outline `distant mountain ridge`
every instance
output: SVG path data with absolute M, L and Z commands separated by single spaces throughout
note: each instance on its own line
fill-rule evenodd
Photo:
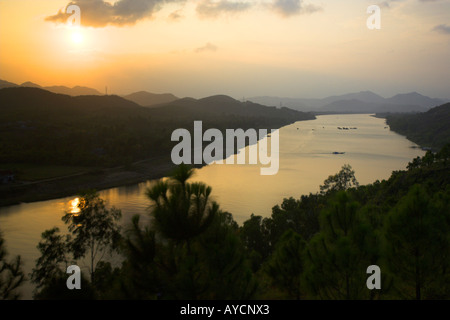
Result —
M 285 107 L 298 111 L 305 112 L 312 112 L 316 114 L 327 113 L 406 113 L 425 112 L 434 107 L 450 101 L 450 99 L 440 99 L 427 97 L 416 92 L 397 94 L 389 98 L 385 98 L 371 91 L 357 92 L 331 96 L 324 98 L 316 99 L 294 98 L 263 96 L 259 97 L 248 98 L 246 102 L 250 102 L 265 106 L 282 108 Z M 195 102 L 201 104 L 203 103 L 202 99 L 185 98 L 181 99 L 170 93 L 157 94 L 146 91 L 139 91 L 125 95 L 121 97 L 142 106 L 152 108 L 166 106 L 178 100 L 177 104 L 185 106 Z M 20 85 L 3 80 L 0 80 L 0 89 L 12 87 L 30 87 L 43 89 L 55 93 L 73 96 L 94 95 L 103 96 L 98 90 L 81 86 L 76 86 L 72 88 L 64 86 L 50 86 L 44 87 L 29 81 Z M 210 97 L 203 99 L 212 99 Z
M 72 96 L 91 95 L 103 95 L 95 89 L 87 87 L 80 86 L 76 86 L 71 88 L 64 86 L 48 86 L 44 87 L 32 82 L 28 81 L 21 84 L 21 85 L 9 82 L 4 80 L 0 80 L 0 89 L 14 87 L 19 87 L 38 88 L 46 90 L 55 93 L 60 94 L 64 94 Z
M 389 98 L 385 98 L 377 94 L 370 91 L 362 91 L 355 93 L 351 93 L 319 99 L 288 98 L 276 97 L 259 97 L 249 98 L 248 100 L 266 105 L 277 105 L 289 107 L 299 111 L 324 112 L 353 112 L 370 113 L 393 112 L 424 112 L 431 108 L 447 102 L 449 100 L 432 98 L 422 95 L 416 92 L 395 95 Z
M 172 102 L 161 105 L 155 109 L 155 113 L 169 115 L 175 119 L 179 114 L 188 115 L 193 118 L 206 119 L 213 119 L 219 117 L 226 117 L 233 116 L 246 117 L 269 118 L 278 123 L 284 122 L 288 119 L 296 121 L 316 119 L 314 115 L 285 107 L 279 108 L 272 106 L 267 106 L 256 103 L 250 101 L 242 102 L 225 95 L 216 95 L 200 99 L 188 98 L 179 99 Z
M 37 88 L 46 90 L 52 92 L 52 93 L 63 94 L 71 96 L 78 96 L 87 95 L 92 96 L 97 95 L 99 96 L 104 94 L 95 89 L 83 86 L 75 86 L 71 88 L 64 86 L 42 86 L 38 84 L 28 81 L 21 84 L 17 84 L 4 80 L 0 80 L 0 89 L 5 88 L 20 87 Z M 174 95 L 170 93 L 166 93 L 160 94 L 152 93 L 144 91 L 137 92 L 121 96 L 125 99 L 133 102 L 141 106 L 146 107 L 152 107 L 180 99 Z
M 134 102 L 142 106 L 147 107 L 151 107 L 162 104 L 172 102 L 179 99 L 179 98 L 170 93 L 158 94 L 152 93 L 145 91 L 139 91 L 122 97 L 126 99 Z
M 72 96 L 65 94 L 55 93 L 31 83 L 25 83 L 25 86 L 17 86 L 0 89 L 0 101 L 2 105 L 0 110 L 8 110 L 16 114 L 27 111 L 22 117 L 26 117 L 35 112 L 44 116 L 53 113 L 60 115 L 70 112 L 82 113 L 103 110 L 134 110 L 151 115 L 167 117 L 173 119 L 181 117 L 186 118 L 217 118 L 217 116 L 240 116 L 256 118 L 262 118 L 267 117 L 272 119 L 295 120 L 308 120 L 316 118 L 311 114 L 302 112 L 284 107 L 280 108 L 262 105 L 248 101 L 242 102 L 225 95 L 218 95 L 197 99 L 187 97 L 158 105 L 152 108 L 147 108 L 118 95 L 92 95 Z M 169 94 L 165 97 L 173 98 Z

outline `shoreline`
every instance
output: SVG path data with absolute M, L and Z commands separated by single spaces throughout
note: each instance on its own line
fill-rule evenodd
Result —
M 60 198 L 74 196 L 78 193 L 83 190 L 95 189 L 97 191 L 145 182 L 149 180 L 155 180 L 167 177 L 176 166 L 171 159 L 170 154 L 137 161 L 132 164 L 113 168 L 98 168 L 83 172 L 76 173 L 68 176 L 58 177 L 31 182 L 20 181 L 12 184 L 0 185 L 0 208 L 19 204 L 50 200 Z M 273 127 L 277 130 L 293 124 L 300 121 L 306 121 L 312 119 L 304 119 Z M 198 169 L 208 164 L 204 163 L 200 165 L 192 165 L 193 168 Z M 224 159 L 228 156 L 226 148 L 223 151 Z M 246 139 L 245 148 L 250 144 Z M 238 152 L 236 144 L 234 155 Z
M 104 169 L 75 174 L 68 176 L 42 180 L 30 183 L 18 183 L 11 185 L 0 186 L 0 192 L 2 196 L 0 200 L 0 207 L 4 207 L 21 204 L 55 199 L 60 198 L 73 196 L 83 190 L 94 189 L 98 191 L 128 185 L 136 184 L 150 180 L 163 178 L 168 175 L 175 166 L 170 160 L 165 157 L 159 157 L 136 162 L 131 165 L 116 168 Z

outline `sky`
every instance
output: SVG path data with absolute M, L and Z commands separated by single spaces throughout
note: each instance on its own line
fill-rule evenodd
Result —
M 29 81 L 43 85 L 88 86 L 101 91 L 121 95 L 143 90 L 156 93 L 172 93 L 179 97 L 200 98 L 217 94 L 226 94 L 238 99 L 245 97 L 264 96 L 319 98 L 333 95 L 370 90 L 385 97 L 415 91 L 434 98 L 450 98 L 450 0 L 198 0 L 118 0 L 114 1 L 94 0 L 0 0 L 0 79 L 20 84 Z M 371 4 L 380 7 L 380 29 L 369 29 L 366 22 L 374 13 L 366 11 Z M 80 20 L 75 19 L 74 11 L 69 14 L 65 13 L 68 5 L 76 5 L 80 10 Z

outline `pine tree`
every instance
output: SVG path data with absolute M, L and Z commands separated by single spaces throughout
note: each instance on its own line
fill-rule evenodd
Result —
M 20 256 L 16 256 L 16 258 L 10 262 L 6 260 L 7 252 L 5 246 L 4 240 L 0 232 L 0 300 L 15 300 L 20 297 L 20 293 L 17 292 L 17 289 L 21 286 L 25 279 L 25 275 L 22 269 L 22 262 Z
M 386 263 L 395 280 L 394 285 L 400 297 L 419 299 L 429 298 L 440 292 L 439 287 L 444 286 L 449 279 L 449 255 L 450 249 L 449 226 L 448 195 L 440 196 L 434 201 L 420 185 L 414 185 L 392 210 L 386 220 L 386 225 L 384 235 L 386 240 L 385 245 Z
M 304 254 L 306 243 L 299 234 L 291 230 L 287 230 L 282 236 L 276 246 L 275 250 L 267 264 L 264 268 L 275 286 L 287 291 L 290 296 L 298 300 L 302 295 L 304 264 L 305 259 Z
M 306 277 L 310 293 L 322 299 L 370 299 L 371 293 L 366 286 L 367 275 L 366 271 L 368 266 L 376 264 L 378 257 L 378 246 L 377 239 L 371 227 L 359 213 L 359 204 L 351 199 L 347 191 L 340 191 L 334 197 L 328 206 L 321 212 L 320 221 L 320 227 L 321 231 L 312 238 L 306 249 L 307 263 Z

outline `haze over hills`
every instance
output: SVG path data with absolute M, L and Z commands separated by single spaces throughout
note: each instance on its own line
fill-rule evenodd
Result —
M 83 86 L 76 86 L 72 88 L 64 86 L 42 86 L 38 84 L 28 81 L 21 84 L 17 84 L 3 80 L 0 80 L 0 89 L 4 88 L 19 87 L 39 88 L 55 93 L 59 94 L 63 94 L 72 96 L 91 95 L 104 95 L 104 94 L 95 89 Z M 153 107 L 157 105 L 166 103 L 174 101 L 179 98 L 170 93 L 158 94 L 152 93 L 145 91 L 141 91 L 122 96 L 124 98 L 145 107 Z
M 179 99 L 179 98 L 170 93 L 158 94 L 152 93 L 145 91 L 139 91 L 122 97 L 126 99 L 134 102 L 142 106 L 147 107 L 151 107 L 162 104 L 172 102 Z
M 0 89 L 14 87 L 18 87 L 19 85 L 4 80 L 0 80 Z
M 352 93 L 319 99 L 288 98 L 278 97 L 269 97 L 269 96 L 249 98 L 248 100 L 265 105 L 282 105 L 296 110 L 318 112 L 318 113 L 327 112 L 341 112 L 345 113 L 352 112 L 370 113 L 385 112 L 424 112 L 431 108 L 449 101 L 448 99 L 437 99 L 424 96 L 416 92 L 395 95 L 389 98 L 385 98 L 370 91 L 363 91 L 356 93 Z
M 9 82 L 4 80 L 0 80 L 0 89 L 4 88 L 19 87 L 39 88 L 55 93 L 60 94 L 64 94 L 72 96 L 91 95 L 103 95 L 97 90 L 92 88 L 80 86 L 76 86 L 71 88 L 64 86 L 48 86 L 44 87 L 32 82 L 28 81 L 21 84 L 21 85 Z
M 73 116 L 75 120 L 82 117 L 100 115 L 111 115 L 111 111 L 118 111 L 128 113 L 142 109 L 142 107 L 133 102 L 114 95 L 106 96 L 93 95 L 71 96 L 63 94 L 54 93 L 40 88 L 26 87 L 16 87 L 0 89 L 0 99 L 1 105 L 0 109 L 3 121 L 33 121 L 37 119 L 46 119 L 47 122 L 52 121 L 58 122 L 64 118 L 71 119 Z
M 200 99 L 188 98 L 180 99 L 163 105 L 155 112 L 160 113 L 171 114 L 172 117 L 176 117 L 180 111 L 184 115 L 188 114 L 192 117 L 201 117 L 207 119 L 219 116 L 228 116 L 255 117 L 275 119 L 284 120 L 282 119 L 305 120 L 314 119 L 313 115 L 284 107 L 278 108 L 271 106 L 264 106 L 250 101 L 242 102 L 225 95 L 217 95 Z
M 415 92 L 401 94 L 397 94 L 389 98 L 385 98 L 371 91 L 357 92 L 331 96 L 319 99 L 293 98 L 266 96 L 248 98 L 247 103 L 252 102 L 257 104 L 271 107 L 275 106 L 279 108 L 285 107 L 302 112 L 312 112 L 317 114 L 326 113 L 408 113 L 425 112 L 431 108 L 445 103 L 450 101 L 450 99 L 441 99 L 428 97 Z M 120 95 L 125 99 L 133 102 L 141 106 L 154 108 L 164 106 L 173 106 L 173 102 L 177 102 L 176 105 L 188 107 L 194 101 L 197 107 L 203 104 L 212 97 L 200 99 L 186 98 L 181 99 L 170 93 L 157 94 L 146 91 L 140 91 L 125 95 Z M 73 96 L 90 95 L 104 95 L 95 89 L 81 86 L 76 86 L 72 88 L 64 86 L 49 86 L 43 87 L 32 82 L 26 82 L 20 85 L 6 81 L 0 79 L 0 88 L 19 87 L 25 87 L 40 88 L 51 92 Z M 233 99 L 234 104 L 239 101 Z M 209 110 L 205 109 L 202 111 L 206 112 Z

